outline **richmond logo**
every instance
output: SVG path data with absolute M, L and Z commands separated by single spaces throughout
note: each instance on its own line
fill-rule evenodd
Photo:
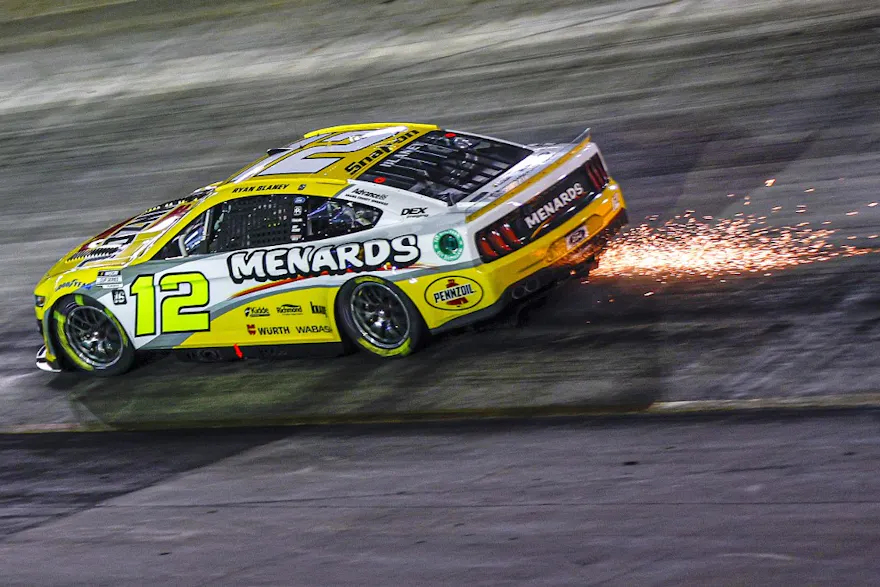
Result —
M 282 304 L 276 308 L 276 312 L 280 315 L 300 315 L 304 312 L 301 305 L 287 304 Z
M 417 235 L 407 234 L 390 240 L 378 239 L 317 248 L 310 246 L 281 247 L 232 253 L 227 259 L 228 271 L 232 280 L 238 284 L 248 280 L 263 281 L 315 276 L 325 273 L 338 276 L 350 269 L 356 271 L 372 271 L 390 262 L 397 268 L 409 267 L 420 258 L 420 250 L 417 245 Z

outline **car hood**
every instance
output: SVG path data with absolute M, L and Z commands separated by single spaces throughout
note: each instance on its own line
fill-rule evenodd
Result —
M 179 200 L 154 207 L 115 225 L 90 238 L 64 255 L 44 276 L 41 282 L 78 268 L 99 269 L 124 267 L 138 259 L 155 244 L 158 239 L 165 234 L 190 212 L 197 202 Z

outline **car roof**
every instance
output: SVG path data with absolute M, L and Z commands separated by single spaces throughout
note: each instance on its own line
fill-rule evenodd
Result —
M 251 163 L 218 185 L 218 189 L 236 186 L 232 189 L 261 185 L 267 180 L 278 184 L 291 183 L 303 184 L 322 183 L 329 185 L 340 182 L 344 184 L 373 165 L 425 133 L 440 129 L 435 125 L 408 123 L 371 123 L 328 127 L 309 132 L 300 140 L 280 148 L 270 149 L 265 156 Z

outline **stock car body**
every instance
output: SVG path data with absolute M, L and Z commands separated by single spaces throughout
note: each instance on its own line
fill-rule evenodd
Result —
M 76 247 L 47 272 L 35 289 L 36 315 L 45 345 L 37 354 L 37 366 L 48 371 L 77 370 L 108 376 L 128 370 L 137 352 L 178 350 L 229 359 L 266 356 L 295 344 L 338 343 L 384 356 L 404 356 L 416 350 L 432 334 L 490 318 L 516 300 L 523 300 L 574 274 L 584 275 L 610 237 L 626 223 L 626 202 L 587 131 L 568 144 L 528 146 L 424 124 L 381 123 L 324 128 L 267 154 L 224 181 L 206 186 L 185 197 L 150 209 L 107 230 Z

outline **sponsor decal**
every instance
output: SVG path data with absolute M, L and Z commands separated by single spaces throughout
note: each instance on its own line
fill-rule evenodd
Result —
M 566 239 L 567 247 L 570 249 L 575 247 L 582 242 L 587 239 L 588 233 L 587 228 L 582 226 L 576 229 L 567 235 Z
M 428 215 L 426 211 L 428 209 L 425 207 L 417 207 L 415 208 L 404 208 L 401 212 L 401 216 L 412 218 L 416 218 L 427 217 Z
M 386 206 L 387 204 L 387 195 L 385 194 L 358 187 L 356 187 L 344 192 L 340 195 L 341 197 L 373 205 Z
M 612 204 L 613 210 L 618 211 L 621 207 L 621 199 L 619 195 L 615 193 L 612 197 Z
M 232 253 L 227 259 L 228 275 L 237 285 L 247 280 L 265 281 L 317 276 L 325 273 L 339 275 L 349 271 L 372 271 L 388 263 L 397 268 L 409 267 L 420 258 L 421 252 L 417 245 L 417 235 L 408 234 L 390 240 L 379 239 L 318 247 L 310 246 L 277 247 Z
M 295 205 L 293 208 L 293 215 L 297 216 L 301 216 L 303 212 L 303 208 L 302 205 Z
M 258 327 L 253 324 L 247 324 L 247 330 L 250 335 L 273 336 L 290 334 L 290 327 L 285 326 Z
M 83 266 L 96 261 L 112 257 L 119 254 L 121 250 L 133 242 L 138 234 L 155 224 L 158 220 L 167 216 L 166 222 L 170 219 L 180 219 L 190 208 L 192 204 L 186 203 L 178 205 L 180 201 L 169 203 L 178 206 L 169 211 L 168 204 L 156 207 L 134 217 L 123 224 L 113 228 L 83 246 L 68 258 L 72 260 L 83 259 L 78 266 Z M 174 224 L 167 224 L 166 229 Z
M 76 279 L 72 279 L 74 280 L 67 281 L 60 284 L 54 289 L 57 291 L 62 289 L 71 288 L 77 288 L 82 287 L 86 284 Z
M 483 297 L 483 289 L 477 282 L 469 278 L 461 276 L 451 276 L 436 280 L 427 287 L 425 293 L 425 298 L 430 306 L 444 310 L 460 311 L 472 308 L 479 304 Z
M 587 192 L 583 187 L 580 182 L 576 182 L 571 186 L 543 205 L 524 218 L 526 224 L 529 229 L 537 227 L 558 212 L 572 205 L 576 199 Z
M 301 334 L 324 333 L 332 333 L 332 328 L 327 325 L 307 325 L 305 326 L 296 326 L 296 331 Z
M 301 315 L 303 312 L 302 306 L 298 305 L 290 304 L 282 304 L 276 308 L 277 314 L 282 315 Z
M 310 308 L 312 314 L 321 314 L 326 315 L 327 313 L 326 306 L 321 305 L 317 305 L 310 301 Z
M 115 289 L 122 285 L 123 279 L 119 270 L 105 270 L 103 271 L 99 271 L 94 282 L 95 285 L 106 289 Z
M 290 184 L 271 184 L 273 185 L 250 186 L 246 186 L 232 189 L 232 193 L 258 192 L 265 191 L 270 191 L 281 190 L 287 188 Z
M 124 290 L 118 289 L 112 290 L 112 300 L 115 305 L 125 305 L 127 302 L 126 296 Z
M 302 204 L 306 202 L 306 197 L 304 196 L 298 196 L 294 198 L 294 204 Z M 306 185 L 302 184 L 299 188 L 300 190 L 305 189 Z
M 266 317 L 270 316 L 270 312 L 268 308 L 260 306 L 249 306 L 244 309 L 245 316 L 250 318 L 261 317 Z
M 419 130 L 411 130 L 397 136 L 386 144 L 378 146 L 369 154 L 365 157 L 346 166 L 345 169 L 350 175 L 353 175 L 367 166 L 376 160 L 384 157 L 392 152 L 402 143 L 419 134 Z
M 253 174 L 262 176 L 285 174 L 315 174 L 342 160 L 345 154 L 369 152 L 366 157 L 345 167 L 350 175 L 370 162 L 391 152 L 410 137 L 420 133 L 414 129 L 407 132 L 406 126 L 394 126 L 367 131 L 347 131 L 334 134 L 327 133 L 305 139 L 289 146 L 292 151 L 273 160 L 264 160 L 238 176 L 236 182 Z M 368 151 L 371 146 L 374 150 Z
M 455 261 L 461 257 L 464 247 L 463 239 L 457 231 L 453 229 L 449 229 L 436 234 L 433 240 L 433 245 L 435 253 L 442 259 L 446 261 Z

